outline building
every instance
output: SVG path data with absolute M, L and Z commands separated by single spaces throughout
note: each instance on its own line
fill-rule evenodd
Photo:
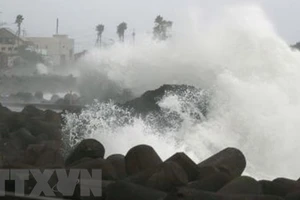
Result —
M 66 35 L 53 35 L 53 37 L 27 37 L 26 39 L 34 44 L 34 51 L 46 57 L 49 62 L 54 66 L 58 66 L 71 64 L 74 60 L 74 40 L 70 38 Z
M 21 38 L 17 38 L 19 37 L 13 33 L 10 29 L 6 28 L 0 28 L 0 52 L 3 53 L 10 55 L 14 55 L 17 54 L 18 46 L 19 46 L 23 45 L 25 41 Z
M 10 29 L 6 28 L 0 28 L 0 68 L 6 68 L 11 66 L 9 65 L 12 65 L 13 58 L 17 56 L 18 52 L 18 46 L 21 46 L 25 44 L 26 43 L 24 39 L 20 38 L 16 35 Z

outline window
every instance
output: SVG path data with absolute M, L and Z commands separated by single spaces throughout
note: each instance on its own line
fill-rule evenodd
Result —
M 12 51 L 12 49 L 14 48 L 10 47 L 9 46 L 8 51 Z
M 0 38 L 0 43 L 3 43 L 4 39 L 5 38 Z
M 6 47 L 2 47 L 1 50 L 4 51 L 6 50 Z

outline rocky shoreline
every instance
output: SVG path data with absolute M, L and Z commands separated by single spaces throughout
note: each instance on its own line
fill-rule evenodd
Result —
M 243 175 L 246 165 L 246 158 L 240 150 L 232 147 L 227 148 L 197 164 L 183 152 L 176 152 L 168 159 L 162 160 L 153 148 L 145 144 L 134 146 L 124 155 L 118 154 L 106 155 L 105 148 L 100 141 L 93 139 L 85 139 L 64 154 L 64 144 L 63 140 L 64 134 L 61 130 L 63 121 L 62 114 L 49 110 L 43 111 L 31 106 L 27 106 L 20 112 L 13 112 L 0 105 L 0 122 L 1 138 L 0 142 L 1 164 L 1 169 L 89 169 L 102 169 L 102 197 L 81 197 L 77 187 L 73 196 L 64 196 L 56 191 L 57 198 L 65 199 L 88 200 L 100 199 L 107 200 L 199 200 L 203 199 L 212 200 L 293 200 L 300 199 L 300 181 L 280 177 L 273 180 L 257 180 L 251 177 Z M 144 108 L 144 104 L 153 105 L 154 98 L 150 97 L 152 93 L 151 92 L 124 105 L 139 105 L 139 108 Z M 30 178 L 25 184 L 26 194 L 30 194 L 35 182 Z M 14 192 L 14 188 L 11 183 L 6 182 L 6 191 Z M 57 173 L 48 178 L 50 185 L 57 180 Z M 1 199 L 21 199 L 24 197 L 16 197 L 6 196 Z M 149 110 L 139 110 L 140 114 Z M 164 93 L 158 91 L 158 96 Z M 145 104 L 145 99 L 149 100 Z M 26 199 L 36 199 L 30 197 Z

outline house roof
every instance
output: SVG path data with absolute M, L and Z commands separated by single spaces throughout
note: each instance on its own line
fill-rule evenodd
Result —
M 17 38 L 17 35 L 13 33 L 13 31 L 7 28 L 0 28 L 0 37 L 11 38 Z M 21 37 L 20 40 L 24 41 Z

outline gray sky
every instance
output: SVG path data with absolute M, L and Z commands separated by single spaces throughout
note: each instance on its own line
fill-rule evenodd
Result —
M 125 21 L 129 24 L 128 33 L 135 29 L 137 33 L 142 32 L 151 31 L 153 25 L 153 21 L 156 15 L 160 14 L 166 18 L 175 22 L 178 20 L 181 13 L 188 8 L 195 6 L 199 7 L 204 10 L 211 10 L 212 16 L 217 7 L 221 7 L 225 5 L 237 3 L 243 3 L 247 1 L 260 3 L 267 15 L 272 22 L 280 35 L 289 43 L 294 43 L 300 40 L 300 1 L 298 0 L 0 0 L 0 22 L 6 22 L 11 28 L 15 29 L 14 21 L 17 14 L 22 14 L 25 19 L 23 27 L 26 31 L 28 36 L 51 36 L 55 31 L 56 18 L 60 18 L 60 34 L 68 34 L 75 39 L 77 50 L 93 45 L 95 40 L 95 25 L 101 23 L 105 24 L 105 30 L 104 37 L 109 38 L 116 38 L 116 27 L 120 22 Z

